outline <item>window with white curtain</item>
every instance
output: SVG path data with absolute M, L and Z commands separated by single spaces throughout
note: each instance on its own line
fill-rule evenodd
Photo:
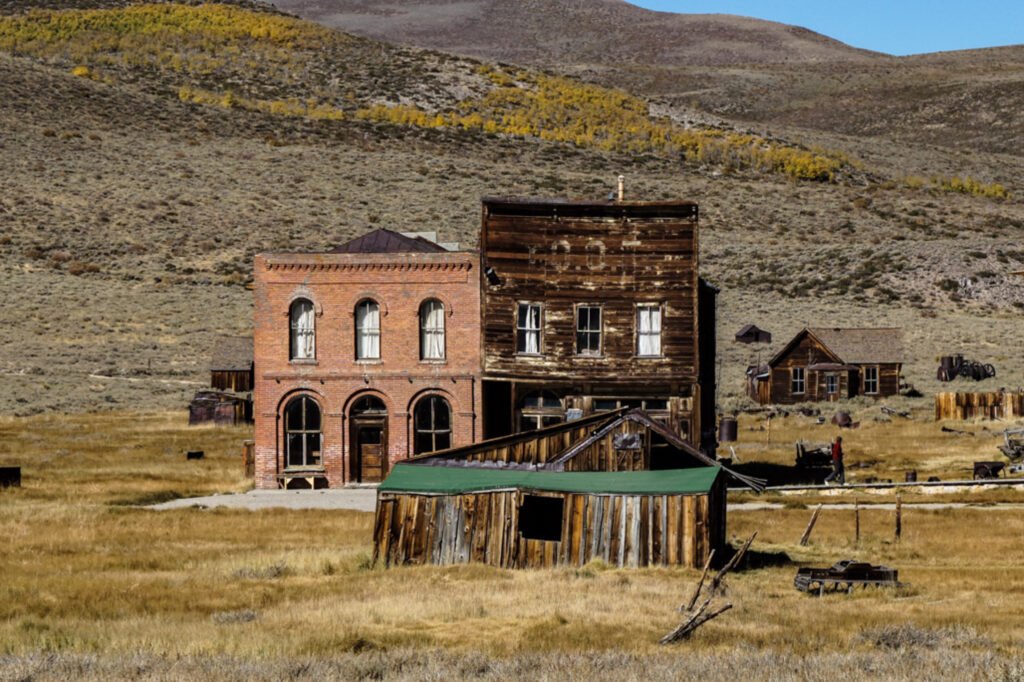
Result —
M 637 355 L 642 356 L 660 356 L 662 352 L 661 336 L 662 328 L 662 307 L 657 304 L 645 304 L 637 306 Z
M 290 324 L 290 345 L 289 356 L 291 360 L 315 359 L 315 313 L 313 304 L 307 299 L 298 299 L 292 303 L 289 314 Z
M 518 303 L 517 326 L 516 330 L 517 336 L 517 353 L 524 354 L 539 354 L 541 346 L 541 305 L 532 303 Z
M 422 303 L 419 310 L 420 326 L 420 360 L 443 360 L 445 356 L 445 311 L 443 303 L 435 299 L 430 299 Z
M 372 300 L 364 300 L 356 306 L 356 360 L 380 359 L 380 339 L 381 335 L 380 322 L 380 307 L 378 303 Z

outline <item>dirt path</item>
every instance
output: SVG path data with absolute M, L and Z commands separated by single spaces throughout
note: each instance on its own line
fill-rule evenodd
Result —
M 255 490 L 239 494 L 227 494 L 204 497 L 184 498 L 149 506 L 148 508 L 158 510 L 169 510 L 196 507 L 206 508 L 215 507 L 255 510 L 276 508 L 291 509 L 349 510 L 369 512 L 375 511 L 376 495 L 376 488 L 346 488 L 325 490 Z

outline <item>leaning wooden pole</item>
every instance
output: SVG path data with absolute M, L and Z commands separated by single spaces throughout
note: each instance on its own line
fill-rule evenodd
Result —
M 810 536 L 815 525 L 823 505 L 819 504 L 814 511 L 804 532 L 800 539 L 799 544 L 801 546 L 805 546 L 808 544 Z
M 681 607 L 680 612 L 692 611 L 699 597 L 715 554 L 715 550 L 713 548 L 705 563 L 701 577 L 691 598 L 685 608 Z

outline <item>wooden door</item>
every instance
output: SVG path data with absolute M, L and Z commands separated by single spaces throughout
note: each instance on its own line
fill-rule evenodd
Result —
M 385 432 L 385 427 L 383 423 L 361 423 L 357 422 L 354 426 L 353 431 L 354 458 L 353 475 L 358 482 L 379 482 L 383 480 L 387 470 L 387 456 Z

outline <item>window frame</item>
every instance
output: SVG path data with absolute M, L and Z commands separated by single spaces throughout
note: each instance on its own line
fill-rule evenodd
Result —
M 308 394 L 301 394 L 291 398 L 285 405 L 282 414 L 282 426 L 284 450 L 284 470 L 290 470 L 323 469 L 324 440 L 323 427 L 323 411 L 318 401 Z M 302 416 L 302 423 L 298 429 L 290 429 L 289 416 L 289 411 L 292 405 L 298 401 L 303 401 Z M 300 435 L 302 444 L 301 464 L 292 464 L 291 435 Z M 316 463 L 309 463 L 308 441 L 307 436 L 314 434 L 318 436 L 319 447 Z M 309 404 L 319 412 L 319 429 L 307 429 L 306 426 Z
M 413 441 L 413 454 L 417 455 L 433 453 L 453 447 L 453 424 L 454 412 L 450 402 L 445 396 L 435 393 L 430 393 L 419 397 L 412 411 Z M 448 412 L 448 425 L 446 429 L 438 429 L 435 409 L 436 401 L 442 402 Z M 424 406 L 429 406 L 430 414 L 430 429 L 421 429 L 419 423 L 419 415 Z M 432 449 L 425 450 L 420 448 L 420 434 L 429 434 Z M 437 441 L 439 435 L 447 436 L 447 446 L 439 448 Z
M 297 297 L 289 305 L 288 313 L 289 327 L 289 348 L 288 352 L 289 362 L 304 363 L 315 362 L 317 357 L 316 352 L 316 304 L 308 297 Z M 299 329 L 299 319 L 296 315 L 296 310 L 302 305 L 308 305 L 307 313 L 312 323 L 312 327 L 305 331 Z M 303 333 L 312 340 L 312 349 L 309 355 L 298 355 L 298 349 L 300 342 L 300 337 Z
M 446 347 L 446 307 L 443 301 L 435 297 L 422 300 L 418 310 L 420 343 L 419 344 L 419 358 L 421 362 L 434 363 L 445 363 L 447 358 Z M 441 323 L 439 328 L 427 329 L 427 318 L 424 314 L 425 307 L 434 304 L 440 307 L 440 317 Z M 426 342 L 428 334 L 440 335 L 440 356 L 427 356 L 426 350 L 428 346 Z
M 353 309 L 355 341 L 354 346 L 355 361 L 371 363 L 380 362 L 382 357 L 382 326 L 381 322 L 382 312 L 382 306 L 377 300 L 369 297 L 360 300 Z M 376 306 L 377 316 L 377 324 L 375 329 L 360 326 L 360 308 L 365 305 L 371 305 Z M 376 356 L 362 356 L 362 341 L 364 337 L 376 337 Z
M 664 341 L 663 336 L 664 328 L 665 308 L 664 303 L 657 302 L 648 302 L 635 304 L 635 314 L 634 318 L 635 330 L 635 340 L 634 347 L 635 357 L 642 359 L 655 359 L 664 357 Z M 654 309 L 658 310 L 658 330 L 656 334 L 658 341 L 658 353 L 646 354 L 641 352 L 641 338 L 648 336 L 655 336 L 654 332 L 645 332 L 641 331 L 641 309 Z
M 604 305 L 597 303 L 581 303 L 575 305 L 575 336 L 574 343 L 575 355 L 579 357 L 600 357 L 604 355 L 603 339 Z M 588 328 L 584 330 L 580 328 L 582 310 L 592 311 L 588 314 L 588 322 L 592 322 L 593 311 L 597 311 L 598 318 L 597 329 Z M 597 343 L 596 350 L 587 349 L 581 351 L 580 340 L 581 333 L 588 336 L 588 346 L 590 345 L 589 338 L 596 335 Z
M 871 365 L 863 367 L 864 375 L 863 383 L 865 395 L 877 395 L 880 391 L 880 370 L 878 365 Z M 873 384 L 875 389 L 871 390 L 868 389 L 869 384 Z M 868 374 L 870 370 L 873 374 L 873 377 L 869 379 Z
M 840 376 L 836 373 L 827 373 L 825 376 L 825 388 L 826 394 L 830 396 L 839 394 L 840 390 Z
M 525 301 L 517 301 L 514 313 L 515 337 L 515 356 L 536 357 L 543 355 L 544 329 L 544 317 L 545 313 L 543 303 L 539 302 Z M 537 308 L 537 328 L 520 327 L 520 313 L 523 306 Z M 537 351 L 533 352 L 524 350 L 520 351 L 520 334 L 523 334 L 524 344 L 524 349 L 527 345 L 525 341 L 527 334 L 536 334 L 537 340 Z M 527 325 L 529 321 L 527 317 Z
M 801 366 L 790 367 L 790 391 L 791 395 L 806 395 L 806 368 Z

